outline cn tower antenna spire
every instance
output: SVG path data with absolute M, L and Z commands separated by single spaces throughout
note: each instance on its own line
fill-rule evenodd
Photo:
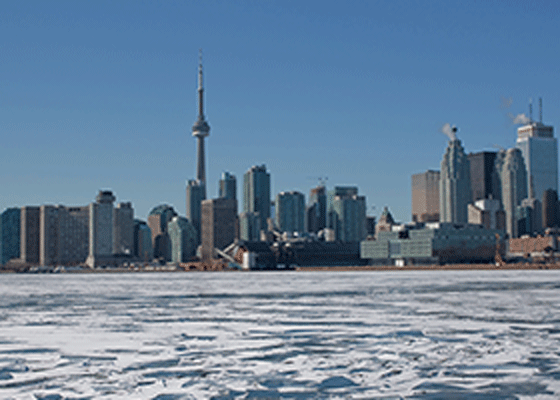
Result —
M 203 108 L 203 91 L 204 93 L 203 83 L 202 49 L 199 49 L 199 56 L 198 79 L 198 116 L 192 128 L 193 136 L 197 138 L 197 172 L 196 176 L 197 180 L 200 184 L 205 186 L 206 182 L 205 171 L 205 156 L 204 141 L 205 137 L 209 136 L 210 127 L 209 126 L 205 119 Z

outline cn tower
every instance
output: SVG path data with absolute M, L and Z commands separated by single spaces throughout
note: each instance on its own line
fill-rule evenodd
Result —
M 200 50 L 199 55 L 198 86 L 198 116 L 192 128 L 193 136 L 197 138 L 197 169 L 196 178 L 199 184 L 204 187 L 203 190 L 204 198 L 206 198 L 206 188 L 205 165 L 205 153 L 204 140 L 209 134 L 210 128 L 204 117 L 203 106 L 203 80 L 202 57 L 202 50 Z

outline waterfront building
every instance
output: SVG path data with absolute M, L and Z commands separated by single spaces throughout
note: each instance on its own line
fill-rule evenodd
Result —
M 338 196 L 339 197 L 350 197 L 358 195 L 358 188 L 354 186 L 335 186 L 333 189 L 328 191 L 327 196 L 327 219 L 326 224 L 329 229 L 336 231 L 337 216 L 334 212 L 334 198 Z
M 239 215 L 239 238 L 244 241 L 260 241 L 261 219 L 259 213 L 249 212 L 244 212 Z
M 556 191 L 552 189 L 548 189 L 543 192 L 542 209 L 542 227 L 546 229 L 547 228 L 551 228 L 559 226 L 560 219 L 558 195 Z
M 289 192 L 281 192 L 276 196 L 275 211 L 276 227 L 282 232 L 292 232 L 302 233 L 306 230 L 304 224 L 305 218 L 305 197 L 302 193 L 295 191 Z
M 542 222 L 542 206 L 540 201 L 536 199 L 527 198 L 522 200 L 521 205 L 517 207 L 517 216 L 518 234 L 519 236 L 526 235 L 535 235 L 541 233 L 543 225 Z
M 448 142 L 448 146 L 441 162 L 440 183 L 440 221 L 461 224 L 467 223 L 468 217 L 468 205 L 472 199 L 471 190 L 470 164 L 459 139 L 453 138 Z
M 154 207 L 150 212 L 148 218 L 148 225 L 151 231 L 152 237 L 153 254 L 154 258 L 161 259 L 167 261 L 171 261 L 171 242 L 167 231 L 168 225 L 172 218 L 177 215 L 174 209 L 168 205 L 165 204 Z
M 488 229 L 501 230 L 505 231 L 505 213 L 499 200 L 488 198 L 486 199 L 481 199 L 477 200 L 472 204 L 468 204 L 468 223 L 473 224 L 479 224 Z
M 187 262 L 195 255 L 198 244 L 198 235 L 193 225 L 187 218 L 179 216 L 174 216 L 168 224 L 167 229 L 171 245 L 171 261 L 175 263 Z
M 270 190 L 270 175 L 266 169 L 266 165 L 259 166 L 252 166 L 244 175 L 244 184 L 243 213 L 257 213 L 260 220 L 260 229 L 265 229 L 267 226 L 267 220 L 270 216 L 271 207 Z
M 99 191 L 95 202 L 89 205 L 89 254 L 86 262 L 91 268 L 106 262 L 112 262 L 113 258 L 113 204 L 116 199 L 111 191 Z
M 439 221 L 440 215 L 439 207 L 440 199 L 439 187 L 440 185 L 440 171 L 428 170 L 427 172 L 412 175 L 412 220 L 415 222 L 435 222 Z
M 220 198 L 207 200 L 202 202 L 202 244 L 201 251 L 202 259 L 209 259 L 217 257 L 214 249 L 222 250 L 235 241 L 237 212 L 237 202 L 235 199 Z
M 517 129 L 518 134 L 516 146 L 521 150 L 527 170 L 527 179 L 528 197 L 538 199 L 542 198 L 544 191 L 550 188 L 558 193 L 558 147 L 557 140 L 553 135 L 553 127 L 542 124 L 542 105 L 540 115 L 540 122 L 533 121 Z
M 6 264 L 9 260 L 20 258 L 21 222 L 21 212 L 19 208 L 7 208 L 0 216 L 0 265 Z
M 327 195 L 325 186 L 322 185 L 310 190 L 309 202 L 306 209 L 307 231 L 312 233 L 316 233 L 326 228 L 327 216 Z
M 491 198 L 499 199 L 493 187 L 493 177 L 496 154 L 495 152 L 482 151 L 484 152 L 470 153 L 467 155 L 470 167 L 471 191 L 472 196 L 471 201 L 473 204 L 476 200 Z
M 367 260 L 370 265 L 396 265 L 400 266 L 418 264 L 467 263 L 474 262 L 489 262 L 494 260 L 496 249 L 496 234 L 503 238 L 503 231 L 499 230 L 487 229 L 479 225 L 466 224 L 460 225 L 449 223 L 427 223 L 414 226 L 400 226 L 396 229 L 378 232 L 377 239 L 362 241 L 360 250 L 361 258 Z
M 145 221 L 134 219 L 134 256 L 140 260 L 147 262 L 153 260 L 153 255 L 152 234 L 150 228 Z
M 123 203 L 118 203 L 114 210 L 113 219 L 113 254 L 129 255 L 133 255 L 134 249 L 134 210 L 131 202 L 125 202 Z
M 20 258 L 21 262 L 35 265 L 39 263 L 40 249 L 39 237 L 40 231 L 40 208 L 37 206 L 26 206 L 21 208 L 20 233 Z
M 521 151 L 516 148 L 506 150 L 504 155 L 496 158 L 498 161 L 497 168 L 501 168 L 499 171 L 500 180 L 501 196 L 502 203 L 506 218 L 506 231 L 510 238 L 518 237 L 517 208 L 521 203 L 523 199 L 527 198 L 527 185 L 526 170 L 524 160 Z

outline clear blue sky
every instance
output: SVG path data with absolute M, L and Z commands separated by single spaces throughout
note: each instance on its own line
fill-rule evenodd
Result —
M 198 48 L 204 48 L 205 110 L 211 129 L 207 144 L 207 177 L 210 197 L 215 197 L 221 171 L 228 170 L 238 177 L 238 193 L 242 193 L 242 174 L 253 165 L 266 163 L 272 177 L 272 194 L 291 189 L 308 193 L 320 176 L 328 176 L 328 185 L 357 185 L 376 216 L 386 204 L 398 220 L 410 221 L 411 174 L 439 168 L 447 139 L 439 130 L 447 122 L 457 125 L 463 145 L 469 152 L 515 145 L 516 129 L 505 113 L 527 113 L 529 97 L 534 99 L 536 117 L 539 96 L 544 100 L 544 123 L 560 126 L 560 3 L 552 1 L 219 1 L 95 1 L 4 1 L 0 13 L 0 210 L 13 206 L 48 204 L 81 205 L 91 203 L 99 189 L 113 189 L 119 201 L 133 201 L 137 217 L 145 218 L 151 208 L 163 202 L 173 205 L 182 216 L 185 212 L 185 181 L 195 176 L 196 144 L 190 129 L 195 120 Z M 501 106 L 502 97 L 514 100 L 509 110 Z

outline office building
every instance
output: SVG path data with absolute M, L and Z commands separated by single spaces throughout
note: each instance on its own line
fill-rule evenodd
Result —
M 233 199 L 237 200 L 237 189 L 236 176 L 228 172 L 223 172 L 219 184 L 219 198 Z
M 412 220 L 415 222 L 435 222 L 439 221 L 440 215 L 439 208 L 440 204 L 439 184 L 440 186 L 440 171 L 428 170 L 427 172 L 412 175 Z
M 542 209 L 542 225 L 543 229 L 557 227 L 559 226 L 560 219 L 558 195 L 556 191 L 551 189 L 548 189 L 543 192 Z
M 201 226 L 201 205 L 202 201 L 206 199 L 206 192 L 205 185 L 197 180 L 189 180 L 187 185 L 186 196 L 186 216 L 188 220 L 192 223 L 195 228 L 197 232 L 198 241 L 200 244 Z
M 553 127 L 542 124 L 542 103 L 541 101 L 540 118 L 540 122 L 532 121 L 526 125 L 519 127 L 517 131 L 518 135 L 516 145 L 521 150 L 527 170 L 527 179 L 528 197 L 532 198 L 541 199 L 545 190 L 550 189 L 558 192 L 558 147 L 557 140 L 553 135 Z
M 327 195 L 325 186 L 320 186 L 311 189 L 309 199 L 308 205 L 306 209 L 307 227 L 307 232 L 317 233 L 326 227 L 327 217 Z
M 448 142 L 448 146 L 441 162 L 440 183 L 440 221 L 458 224 L 465 224 L 468 220 L 468 205 L 472 198 L 471 191 L 470 164 L 467 156 L 465 153 L 460 140 L 453 138 Z
M 19 208 L 9 208 L 0 214 L 0 265 L 6 264 L 9 260 L 20 258 L 21 223 L 21 212 Z
M 134 256 L 140 260 L 147 262 L 153 260 L 153 252 L 152 237 L 151 230 L 145 221 L 134 219 Z
M 168 224 L 167 229 L 171 246 L 171 261 L 177 263 L 186 262 L 190 260 L 195 256 L 198 243 L 198 235 L 193 225 L 187 220 L 189 219 L 179 216 L 174 216 Z
M 118 203 L 114 210 L 113 219 L 113 253 L 123 255 L 133 255 L 134 249 L 134 210 L 130 202 L 126 202 L 122 203 Z
M 305 217 L 305 197 L 302 193 L 295 191 L 289 192 L 282 192 L 276 195 L 275 210 L 275 222 L 278 229 L 282 232 L 293 232 L 302 233 L 306 230 L 304 225 Z
M 493 177 L 496 154 L 496 152 L 492 152 L 482 151 L 484 152 L 473 153 L 469 153 L 468 156 L 470 167 L 471 191 L 472 196 L 471 201 L 473 203 L 478 200 L 482 199 L 495 198 L 499 199 L 496 194 L 493 188 Z
M 86 262 L 91 268 L 106 263 L 112 262 L 113 258 L 113 204 L 116 199 L 111 191 L 99 191 L 95 202 L 89 205 L 89 254 Z
M 482 199 L 477 200 L 472 204 L 468 204 L 468 224 L 479 224 L 488 229 L 500 230 L 505 231 L 505 214 L 500 201 L 492 198 Z
M 383 209 L 382 213 L 377 224 L 375 228 L 375 237 L 377 237 L 378 236 L 380 232 L 389 232 L 393 229 L 392 228 L 396 223 L 394 219 L 387 206 L 386 205 Z
M 216 199 L 206 200 L 202 202 L 202 244 L 201 251 L 202 259 L 210 259 L 215 258 L 216 254 L 214 249 L 222 250 L 229 245 L 234 242 L 236 230 L 236 221 L 237 217 L 236 213 L 237 207 L 237 203 L 235 199 L 218 198 Z
M 270 174 L 267 172 L 265 164 L 260 166 L 252 166 L 244 175 L 244 185 L 243 212 L 248 213 L 258 213 L 260 221 L 260 228 L 264 230 L 267 226 L 267 220 L 270 216 L 271 207 L 270 190 Z
M 523 199 L 527 198 L 527 185 L 526 170 L 524 160 L 521 151 L 516 148 L 506 150 L 503 156 L 497 157 L 497 168 L 501 168 L 499 171 L 502 203 L 506 218 L 506 231 L 510 238 L 518 237 L 517 208 L 521 203 Z
M 517 207 L 517 214 L 518 236 L 527 235 L 536 235 L 542 232 L 542 206 L 540 200 L 529 198 L 522 200 L 521 205 Z
M 171 206 L 164 204 L 154 207 L 150 212 L 148 218 L 148 225 L 151 231 L 152 237 L 153 254 L 154 258 L 169 261 L 171 260 L 171 242 L 167 230 L 168 224 L 177 214 Z
M 343 197 L 350 197 L 358 195 L 358 188 L 354 186 L 336 186 L 332 190 L 327 191 L 327 219 L 326 224 L 328 228 L 334 231 L 336 230 L 336 220 L 337 218 L 334 212 L 334 199 L 336 196 Z
M 37 206 L 26 206 L 21 208 L 20 241 L 20 260 L 24 263 L 35 265 L 39 264 L 40 254 L 40 208 Z

